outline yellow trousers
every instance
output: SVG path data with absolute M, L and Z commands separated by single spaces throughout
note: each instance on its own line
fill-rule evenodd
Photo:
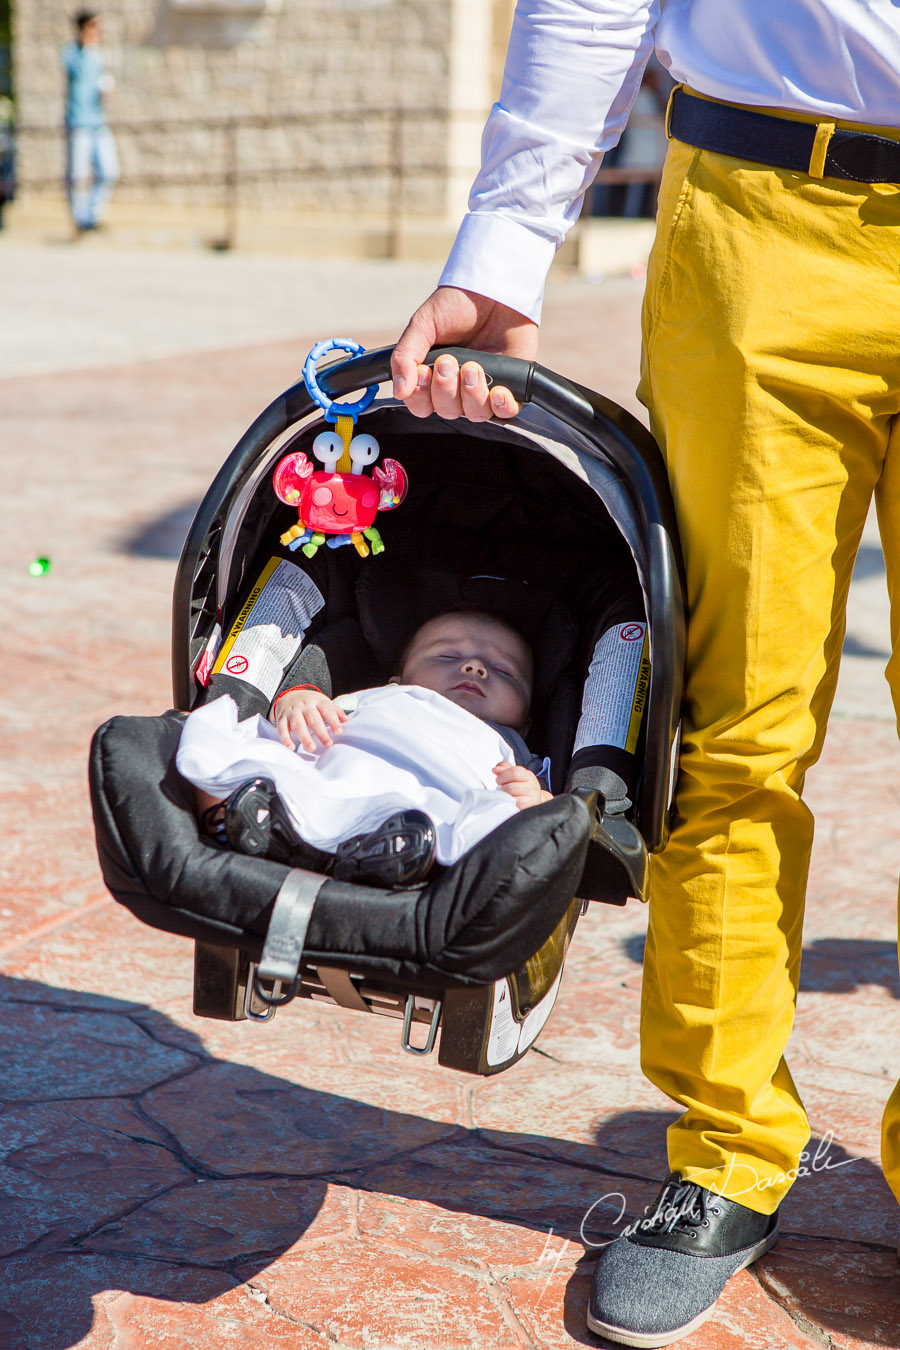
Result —
M 642 1016 L 642 1064 L 648 1077 L 686 1110 L 669 1131 L 670 1166 L 764 1214 L 781 1201 L 809 1136 L 808 1123 L 783 1055 L 792 1024 L 799 972 L 804 895 L 814 823 L 801 797 L 805 772 L 820 753 L 836 683 L 851 570 L 872 494 L 876 497 L 892 606 L 892 650 L 888 674 L 896 709 L 900 704 L 900 187 L 858 184 L 762 167 L 671 142 L 661 191 L 658 234 L 648 272 L 641 393 L 668 466 L 686 559 L 689 621 L 687 691 L 682 757 L 671 842 L 653 863 Z M 900 1200 L 900 1087 L 884 1113 L 883 1162 L 888 1181 Z

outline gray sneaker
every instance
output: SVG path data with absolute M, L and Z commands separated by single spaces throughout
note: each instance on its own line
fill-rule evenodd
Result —
M 642 1350 L 665 1346 L 689 1334 L 711 1315 L 728 1279 L 770 1249 L 777 1240 L 777 1214 L 763 1215 L 682 1178 L 675 1171 L 669 1175 L 653 1205 L 601 1254 L 594 1274 L 587 1316 L 588 1328 L 609 1340 Z

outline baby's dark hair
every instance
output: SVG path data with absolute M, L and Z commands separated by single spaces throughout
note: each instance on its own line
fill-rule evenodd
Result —
M 440 619 L 447 617 L 459 617 L 483 620 L 499 625 L 518 638 L 525 646 L 534 661 L 534 654 L 531 644 L 519 628 L 500 612 L 492 609 L 472 606 L 462 603 L 458 603 L 430 616 L 419 625 L 406 641 L 396 665 L 397 673 L 402 672 L 410 651 L 413 645 L 423 628 Z
M 86 9 L 82 9 L 75 14 L 72 21 L 77 31 L 80 33 L 89 25 L 99 18 L 98 12 Z

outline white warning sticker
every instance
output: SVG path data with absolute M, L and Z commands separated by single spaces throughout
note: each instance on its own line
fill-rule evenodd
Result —
M 519 1034 L 519 1024 L 513 1015 L 511 994 L 507 979 L 495 981 L 490 1027 L 486 1057 L 487 1065 L 494 1066 L 506 1062 L 517 1053 Z
M 535 1040 L 544 1026 L 555 1004 L 562 976 L 562 967 L 549 990 L 520 1023 L 515 1018 L 508 978 L 495 982 L 489 1035 L 486 1056 L 487 1064 L 493 1067 L 524 1053 Z
M 562 977 L 562 967 L 550 988 L 544 996 L 525 1017 L 520 1030 L 518 1045 L 518 1050 L 521 1055 L 536 1039 L 546 1022 L 555 1004 Z
M 581 714 L 575 739 L 574 752 L 588 746 L 607 745 L 631 751 L 635 749 L 649 687 L 650 665 L 647 649 L 647 624 L 642 622 L 630 622 L 617 625 L 607 630 L 596 644 L 584 689 Z
M 271 700 L 282 680 L 284 672 L 295 658 L 312 619 L 324 606 L 324 598 L 316 585 L 300 567 L 288 560 L 272 557 L 260 575 L 217 656 L 212 674 L 226 673 L 253 685 Z

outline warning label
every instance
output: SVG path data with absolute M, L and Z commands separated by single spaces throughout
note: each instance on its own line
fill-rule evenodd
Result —
M 563 972 L 561 968 L 550 988 L 544 996 L 526 1016 L 522 1024 L 519 1036 L 518 1050 L 520 1054 L 530 1046 L 544 1026 L 555 1004 Z
M 595 648 L 584 690 L 581 715 L 576 735 L 574 750 L 596 745 L 613 746 L 634 752 L 649 688 L 650 664 L 647 649 L 647 627 L 645 623 L 631 622 L 612 627 L 603 634 Z
M 492 1067 L 507 1061 L 515 1055 L 523 1053 L 537 1037 L 545 1024 L 555 1003 L 562 976 L 562 967 L 549 990 L 520 1023 L 516 1021 L 513 1011 L 508 978 L 495 982 L 486 1061 Z
M 212 674 L 225 672 L 255 686 L 271 701 L 281 681 L 285 670 L 295 658 L 312 619 L 324 606 L 324 598 L 318 588 L 300 567 L 290 561 L 273 557 L 258 578 L 219 653 Z
M 495 983 L 486 1059 L 490 1066 L 501 1064 L 516 1054 L 519 1035 L 519 1025 L 515 1019 L 507 979 L 503 978 Z

